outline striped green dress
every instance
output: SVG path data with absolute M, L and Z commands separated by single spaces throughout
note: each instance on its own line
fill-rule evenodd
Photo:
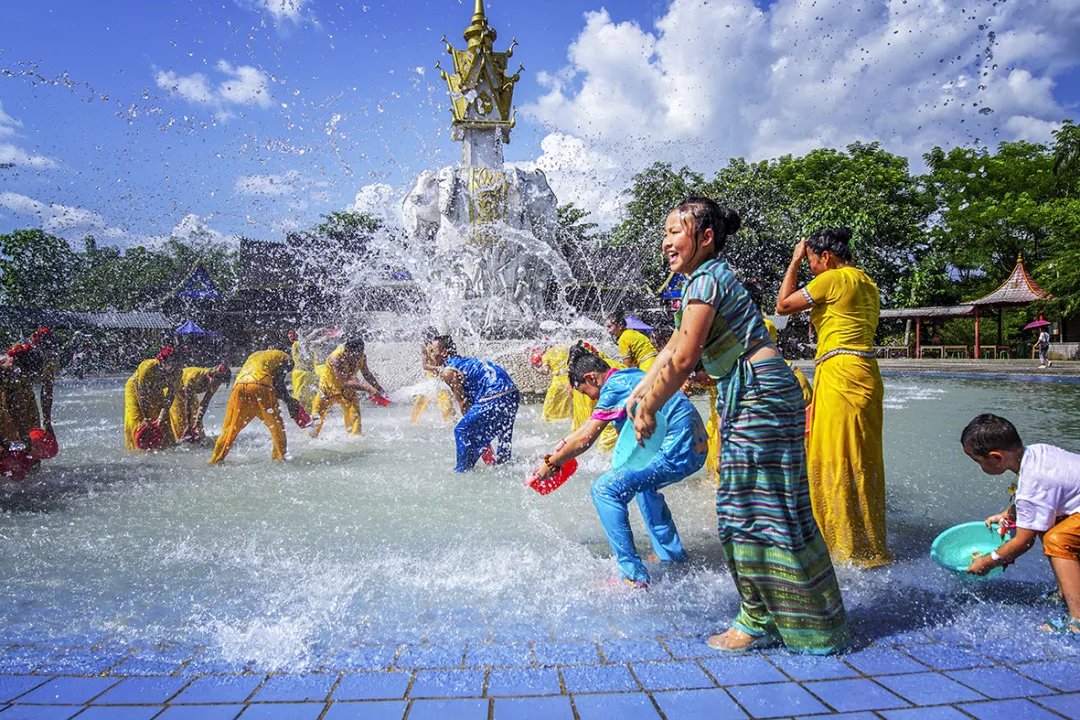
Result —
M 849 643 L 850 635 L 840 591 L 828 551 L 813 516 L 806 470 L 804 439 L 805 414 L 801 390 L 793 374 L 781 357 L 750 363 L 746 359 L 747 351 L 770 341 L 762 315 L 723 259 L 714 259 L 702 264 L 689 278 L 683 292 L 683 303 L 704 302 L 714 307 L 715 317 L 702 353 L 703 365 L 718 384 L 717 408 L 720 419 L 720 474 L 717 495 L 718 533 L 740 597 L 740 610 L 732 625 L 754 636 L 775 634 L 793 651 L 818 654 L 836 653 Z

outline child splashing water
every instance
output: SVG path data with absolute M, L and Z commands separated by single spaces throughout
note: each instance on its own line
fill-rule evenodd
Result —
M 717 503 L 719 537 L 742 603 L 728 631 L 709 637 L 708 644 L 715 649 L 736 653 L 782 641 L 790 650 L 823 655 L 844 649 L 850 639 L 845 610 L 829 554 L 813 515 L 806 472 L 804 441 L 805 416 L 801 391 L 793 374 L 769 338 L 763 319 L 751 298 L 719 254 L 726 239 L 741 226 L 738 215 L 706 198 L 692 197 L 682 202 L 666 219 L 662 246 L 672 271 L 689 275 L 683 294 L 684 305 L 677 318 L 677 331 L 627 402 L 639 438 L 648 438 L 656 428 L 655 416 L 688 377 L 700 358 L 709 375 L 717 380 L 721 456 Z
M 1052 619 L 1039 628 L 1044 631 L 1080 636 L 1080 456 L 1051 445 L 1035 444 L 1025 447 L 1014 425 L 1006 419 L 990 414 L 983 414 L 972 420 L 961 433 L 963 451 L 987 474 L 999 475 L 1009 469 L 1018 475 L 1015 505 L 985 520 L 988 525 L 1015 518 L 1016 536 L 991 554 L 974 559 L 967 570 L 971 574 L 984 575 L 996 567 L 1011 564 L 1031 548 L 1040 535 L 1059 587 L 1059 592 L 1068 607 L 1068 616 Z
M 660 489 L 690 476 L 704 466 L 707 439 L 701 418 L 687 397 L 676 392 L 659 411 L 667 421 L 667 432 L 660 450 L 647 466 L 641 469 L 613 468 L 595 481 L 591 487 L 591 496 L 618 565 L 620 577 L 633 587 L 646 588 L 650 577 L 636 550 L 629 522 L 628 503 L 636 496 L 655 553 L 662 562 L 682 562 L 686 557 L 674 521 Z M 580 428 L 558 443 L 542 462 L 537 471 L 539 478 L 549 477 L 558 466 L 590 449 L 610 422 L 620 430 L 628 418 L 624 405 L 632 390 L 645 375 L 637 368 L 617 370 L 579 343 L 570 349 L 568 370 L 571 386 L 596 402 L 591 418 Z

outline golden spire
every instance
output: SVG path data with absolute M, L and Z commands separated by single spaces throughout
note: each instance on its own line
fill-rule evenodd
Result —
M 464 32 L 467 48 L 459 50 L 454 48 L 443 38 L 446 50 L 452 57 L 455 72 L 450 74 L 440 68 L 442 78 L 446 81 L 450 95 L 455 139 L 462 139 L 464 131 L 470 129 L 500 130 L 503 142 L 508 142 L 510 129 L 515 125 L 512 101 L 514 86 L 520 77 L 521 66 L 514 75 L 507 74 L 507 66 L 516 45 L 515 39 L 505 52 L 496 52 L 493 47 L 497 35 L 495 30 L 489 26 L 482 0 L 476 0 L 471 22 Z

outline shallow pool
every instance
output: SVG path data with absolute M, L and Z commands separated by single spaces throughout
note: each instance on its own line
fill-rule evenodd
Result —
M 186 447 L 152 455 L 125 454 L 121 435 L 122 381 L 61 382 L 55 414 L 63 452 L 24 484 L 0 487 L 0 570 L 5 578 L 0 604 L 0 639 L 9 643 L 39 642 L 117 648 L 181 646 L 237 666 L 300 669 L 332 665 L 335 657 L 359 645 L 635 638 L 703 634 L 723 628 L 736 607 L 736 594 L 719 558 L 711 487 L 701 474 L 665 492 L 692 560 L 685 568 L 656 568 L 649 592 L 632 592 L 609 582 L 615 568 L 588 495 L 588 482 L 604 470 L 606 457 L 595 451 L 585 456 L 577 476 L 555 493 L 542 498 L 521 484 L 529 466 L 568 429 L 540 422 L 539 405 L 522 406 L 515 432 L 515 460 L 507 466 L 454 475 L 452 432 L 431 407 L 420 426 L 409 425 L 409 407 L 364 408 L 364 437 L 347 437 L 337 414 L 317 441 L 290 425 L 288 463 L 270 463 L 268 433 L 257 421 L 242 434 L 223 467 L 207 467 L 209 448 Z M 890 534 L 898 562 L 886 571 L 839 571 L 855 633 L 865 638 L 928 627 L 1011 641 L 1016 628 L 1040 616 L 1029 604 L 1053 579 L 1038 547 L 999 580 L 982 583 L 959 582 L 929 562 L 928 549 L 935 533 L 955 523 L 984 517 L 1003 508 L 1012 476 L 987 477 L 959 450 L 958 433 L 975 414 L 989 410 L 1011 418 L 1027 442 L 1052 442 L 1080 452 L 1080 386 L 902 376 L 886 378 L 886 449 Z M 226 399 L 223 391 L 211 406 L 206 427 L 219 427 Z

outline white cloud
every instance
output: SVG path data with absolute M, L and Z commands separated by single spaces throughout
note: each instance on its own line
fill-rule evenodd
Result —
M 674 0 L 652 27 L 614 21 L 607 11 L 585 13 L 583 29 L 568 49 L 568 66 L 538 77 L 546 92 L 521 112 L 550 130 L 537 164 L 546 171 L 561 202 L 573 201 L 604 214 L 632 173 L 660 159 L 710 174 L 735 155 L 757 160 L 823 147 L 842 147 L 854 141 L 880 141 L 887 150 L 909 156 L 918 169 L 921 155 L 933 147 L 1024 139 L 1047 142 L 1051 130 L 1068 114 L 1054 95 L 1056 79 L 1080 61 L 1080 5 L 1073 0 L 1013 0 L 1007 3 L 965 5 L 944 0 L 887 0 L 853 4 L 845 0 L 780 0 L 764 9 L 752 0 Z
M 44 156 L 31 154 L 14 144 L 5 142 L 0 144 L 0 168 L 17 166 L 42 169 L 56 167 L 57 163 L 50 158 Z M 0 102 L 0 138 L 15 136 L 22 123 L 5 112 Z
M 33 217 L 45 232 L 69 239 L 80 239 L 88 235 L 93 235 L 97 238 L 117 242 L 130 241 L 132 237 L 125 229 L 109 225 L 103 216 L 96 212 L 79 207 L 55 203 L 45 203 L 21 194 L 3 191 L 0 195 L 0 207 L 25 218 Z
M 155 76 L 156 84 L 163 89 L 192 103 L 214 108 L 218 119 L 226 119 L 231 116 L 231 107 L 252 105 L 264 108 L 270 107 L 273 102 L 268 75 L 257 68 L 245 65 L 235 66 L 224 60 L 219 60 L 214 68 L 225 77 L 215 84 L 203 72 L 182 76 L 171 70 L 157 72 Z
M 228 242 L 226 236 L 210 227 L 209 222 L 212 218 L 211 216 L 203 217 L 193 213 L 187 213 L 170 232 L 170 237 L 177 239 L 194 246 L 203 246 Z

